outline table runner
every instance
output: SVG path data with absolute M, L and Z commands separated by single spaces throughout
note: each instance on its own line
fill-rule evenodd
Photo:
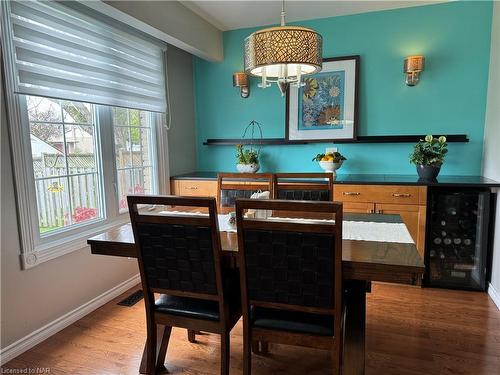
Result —
M 345 220 L 343 223 L 343 239 L 348 240 L 353 240 L 402 243 L 414 243 L 414 242 L 405 224 L 401 223 L 368 222 L 364 221 L 351 221 Z M 236 228 L 228 224 L 229 215 L 219 214 L 218 217 L 219 231 L 236 232 Z M 191 212 L 171 211 L 162 211 L 161 214 L 178 215 L 185 215 L 189 216 L 196 215 L 201 215 L 206 216 L 207 214 Z M 273 217 L 266 220 L 283 221 L 296 220 L 298 219 L 282 218 Z M 334 220 L 312 220 L 318 222 L 324 221 L 334 223 Z
M 342 236 L 344 240 L 357 240 L 383 242 L 408 243 L 414 243 L 414 242 L 404 223 L 385 223 L 358 221 L 349 221 L 343 221 Z M 218 214 L 219 231 L 236 232 L 236 228 L 228 224 L 229 215 Z M 266 220 L 281 221 L 297 221 L 297 219 L 283 218 L 269 218 Z M 321 222 L 321 221 L 334 223 L 334 220 L 309 220 L 315 222 Z

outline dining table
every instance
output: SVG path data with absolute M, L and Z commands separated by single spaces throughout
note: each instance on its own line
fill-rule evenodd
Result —
M 425 271 L 424 263 L 403 222 L 399 215 L 345 213 L 343 217 L 342 270 L 345 310 L 345 329 L 343 375 L 361 375 L 365 373 L 366 300 L 366 295 L 371 292 L 371 282 L 382 282 L 413 285 L 420 285 Z M 124 224 L 96 235 L 87 240 L 92 254 L 98 255 L 137 258 L 137 251 L 131 224 Z M 220 232 L 223 267 L 238 268 L 238 244 L 237 233 L 220 224 Z M 146 353 L 145 348 L 139 372 L 144 373 Z M 403 234 L 402 239 L 397 236 L 398 230 Z M 219 215 L 220 222 L 223 215 Z

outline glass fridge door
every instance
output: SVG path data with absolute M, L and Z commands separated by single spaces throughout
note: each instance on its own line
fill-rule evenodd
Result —
M 457 192 L 436 189 L 431 192 L 430 207 L 429 233 L 427 243 L 428 285 L 432 286 L 484 290 L 485 284 L 489 207 L 489 191 L 468 190 Z

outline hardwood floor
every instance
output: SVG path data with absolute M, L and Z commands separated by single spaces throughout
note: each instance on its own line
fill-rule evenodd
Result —
M 374 284 L 368 299 L 367 334 L 367 375 L 457 374 L 500 375 L 500 312 L 486 294 L 482 293 L 419 288 L 400 285 Z M 87 316 L 5 365 L 2 373 L 7 373 L 6 369 L 43 367 L 50 368 L 50 374 L 83 374 L 87 375 L 126 374 L 137 374 L 145 338 L 143 301 L 132 307 L 117 306 L 117 302 L 132 292 L 132 290 Z M 206 334 L 197 336 L 198 343 L 188 343 L 186 331 L 173 328 L 166 364 L 171 374 L 187 374 L 191 375 L 214 374 L 219 373 L 219 336 Z M 329 373 L 329 356 L 325 351 L 270 344 L 270 355 L 253 357 L 253 374 L 280 374 L 295 375 Z M 241 324 L 237 324 L 231 335 L 231 374 L 242 374 L 242 339 Z

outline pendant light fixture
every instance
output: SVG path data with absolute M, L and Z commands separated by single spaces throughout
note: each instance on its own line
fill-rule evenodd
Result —
M 257 86 L 264 88 L 271 86 L 271 82 L 276 82 L 283 96 L 289 84 L 301 86 L 301 76 L 319 72 L 322 68 L 322 36 L 313 30 L 305 27 L 285 25 L 285 12 L 283 0 L 281 15 L 281 25 L 256 31 L 245 39 L 245 50 L 244 63 L 246 73 L 261 78 L 261 83 Z

